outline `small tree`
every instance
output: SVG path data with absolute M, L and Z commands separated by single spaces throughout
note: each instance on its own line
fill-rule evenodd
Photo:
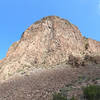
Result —
M 62 94 L 60 93 L 55 93 L 53 96 L 53 100 L 67 100 L 67 97 L 62 96 Z
M 86 100 L 100 100 L 100 86 L 94 85 L 89 85 L 91 86 L 87 86 L 87 87 L 83 89 L 84 97 Z

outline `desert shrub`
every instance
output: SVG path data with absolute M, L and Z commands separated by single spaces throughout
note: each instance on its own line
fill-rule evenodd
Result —
M 83 89 L 84 97 L 85 100 L 100 100 L 100 86 L 93 85 L 89 85 L 91 86 L 88 86 Z
M 69 100 L 77 100 L 74 96 Z
M 89 47 L 89 43 L 86 43 L 85 45 L 85 49 L 86 51 Z
M 85 44 L 85 49 L 86 51 L 89 47 L 89 45 L 88 38 L 84 37 L 83 37 L 85 41 L 85 42 L 84 46 Z
M 94 55 L 93 60 L 96 64 L 100 64 L 100 56 L 95 56 Z
M 70 55 L 68 60 L 68 64 L 70 64 L 70 65 L 79 67 L 80 66 L 84 66 L 84 63 L 80 57 L 76 57 L 72 55 Z
M 84 59 L 85 61 L 89 61 L 95 63 L 96 64 L 100 63 L 100 56 L 93 56 L 93 57 L 89 55 L 85 55 Z
M 53 100 L 67 100 L 67 97 L 65 97 L 60 93 L 55 93 L 53 96 Z

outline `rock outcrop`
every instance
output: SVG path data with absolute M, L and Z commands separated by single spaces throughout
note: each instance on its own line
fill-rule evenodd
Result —
M 81 33 L 77 27 L 69 22 L 68 20 L 63 19 L 56 16 L 48 16 L 33 24 L 24 32 L 23 33 L 20 40 L 16 42 L 9 48 L 6 58 L 1 62 L 0 63 L 0 79 L 2 80 L 7 79 L 11 76 L 22 71 L 23 73 L 31 68 L 44 67 L 48 67 L 60 64 L 60 63 L 64 62 L 68 63 L 69 61 L 69 57 L 72 56 L 77 58 L 78 57 L 79 59 L 77 64 L 84 65 L 86 60 L 86 63 L 88 59 L 90 60 L 92 60 L 88 58 L 95 57 L 95 59 L 95 61 L 93 62 L 99 63 L 100 47 L 100 42 L 98 42 L 94 40 L 83 37 Z M 87 55 L 89 57 L 86 59 Z M 81 61 L 82 61 L 82 63 L 78 62 Z M 96 58 L 97 57 L 98 55 L 98 58 Z

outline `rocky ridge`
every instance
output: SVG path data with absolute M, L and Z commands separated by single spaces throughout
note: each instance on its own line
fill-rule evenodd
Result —
M 83 37 L 79 29 L 74 25 L 69 22 L 69 21 L 56 16 L 48 16 L 38 21 L 33 24 L 24 32 L 23 33 L 20 40 L 12 44 L 7 53 L 7 55 L 0 63 L 0 79 L 3 80 L 8 79 L 9 77 L 21 72 L 23 73 L 26 71 L 27 71 L 32 68 L 39 68 L 50 67 L 56 65 L 58 65 L 65 62 L 66 64 L 70 64 L 74 66 L 84 66 L 85 64 L 89 64 L 93 63 L 97 64 L 100 63 L 100 57 L 99 59 L 100 53 L 100 42 L 98 42 L 94 40 Z

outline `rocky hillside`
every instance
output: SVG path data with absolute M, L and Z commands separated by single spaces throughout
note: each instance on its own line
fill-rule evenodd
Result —
M 66 88 L 68 93 L 68 96 L 75 94 L 75 96 L 81 95 L 81 87 L 85 86 L 89 84 L 94 84 L 96 83 L 100 85 L 100 42 L 98 42 L 94 40 L 83 37 L 81 33 L 77 27 L 69 22 L 68 20 L 63 19 L 56 16 L 48 16 L 38 21 L 33 24 L 24 32 L 23 33 L 20 40 L 12 44 L 12 45 L 9 49 L 6 56 L 3 60 L 0 61 L 0 100 L 52 100 L 52 94 L 55 92 L 59 92 L 59 90 L 62 90 Z M 68 90 L 71 89 L 71 91 Z
M 77 27 L 69 22 L 68 20 L 63 19 L 56 16 L 48 16 L 38 21 L 33 24 L 24 32 L 23 33 L 20 40 L 12 44 L 12 45 L 9 49 L 7 55 L 0 63 L 0 79 L 3 80 L 7 79 L 11 76 L 16 75 L 14 74 L 18 73 L 22 71 L 24 74 L 26 70 L 27 71 L 32 68 L 48 67 L 60 64 L 64 62 L 68 63 L 69 64 L 78 66 L 81 65 L 90 64 L 92 60 L 92 62 L 97 64 L 98 63 L 99 63 L 100 47 L 100 42 L 98 42 L 94 40 L 83 37 L 81 33 Z M 86 61 L 90 60 L 89 61 L 89 62 Z

